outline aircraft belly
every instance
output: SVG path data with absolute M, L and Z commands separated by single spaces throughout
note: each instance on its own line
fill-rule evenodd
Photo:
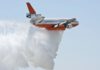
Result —
M 60 25 L 60 26 L 56 28 L 52 27 L 57 24 L 49 24 L 43 23 L 45 24 L 36 24 L 35 26 L 42 28 L 46 28 L 48 30 L 64 30 L 67 29 L 63 26 L 65 25 Z

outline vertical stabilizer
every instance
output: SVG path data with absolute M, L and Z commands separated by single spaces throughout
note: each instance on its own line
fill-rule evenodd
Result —
M 36 14 L 36 12 L 34 8 L 33 8 L 29 2 L 26 3 L 29 11 L 29 14 Z

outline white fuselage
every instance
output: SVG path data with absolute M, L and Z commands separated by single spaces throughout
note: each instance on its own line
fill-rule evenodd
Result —
M 58 27 L 59 25 L 63 25 L 65 22 L 66 24 L 69 19 L 44 19 L 45 17 L 40 14 L 31 14 L 31 18 L 30 22 L 33 24 L 56 24 L 55 27 Z M 66 28 L 72 28 L 74 24 L 75 25 L 79 23 L 76 21 L 73 22 L 72 22 L 66 26 L 68 27 Z

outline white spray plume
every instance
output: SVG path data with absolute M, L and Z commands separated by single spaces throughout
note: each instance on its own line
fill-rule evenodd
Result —
M 14 22 L 4 21 L 0 21 L 0 70 L 36 70 L 37 67 L 44 68 L 42 69 L 49 70 L 53 70 L 54 66 L 54 58 L 55 58 L 57 54 L 56 53 L 58 49 L 59 43 L 60 43 L 63 31 L 49 31 L 45 29 L 38 28 L 34 26 L 29 23 L 22 23 Z M 30 69 L 26 69 L 24 68 L 30 67 L 30 66 L 34 68 Z

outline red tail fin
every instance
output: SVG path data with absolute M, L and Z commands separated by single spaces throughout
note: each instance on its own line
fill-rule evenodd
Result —
M 33 8 L 29 2 L 26 3 L 30 14 L 36 14 L 36 12 L 34 8 Z

